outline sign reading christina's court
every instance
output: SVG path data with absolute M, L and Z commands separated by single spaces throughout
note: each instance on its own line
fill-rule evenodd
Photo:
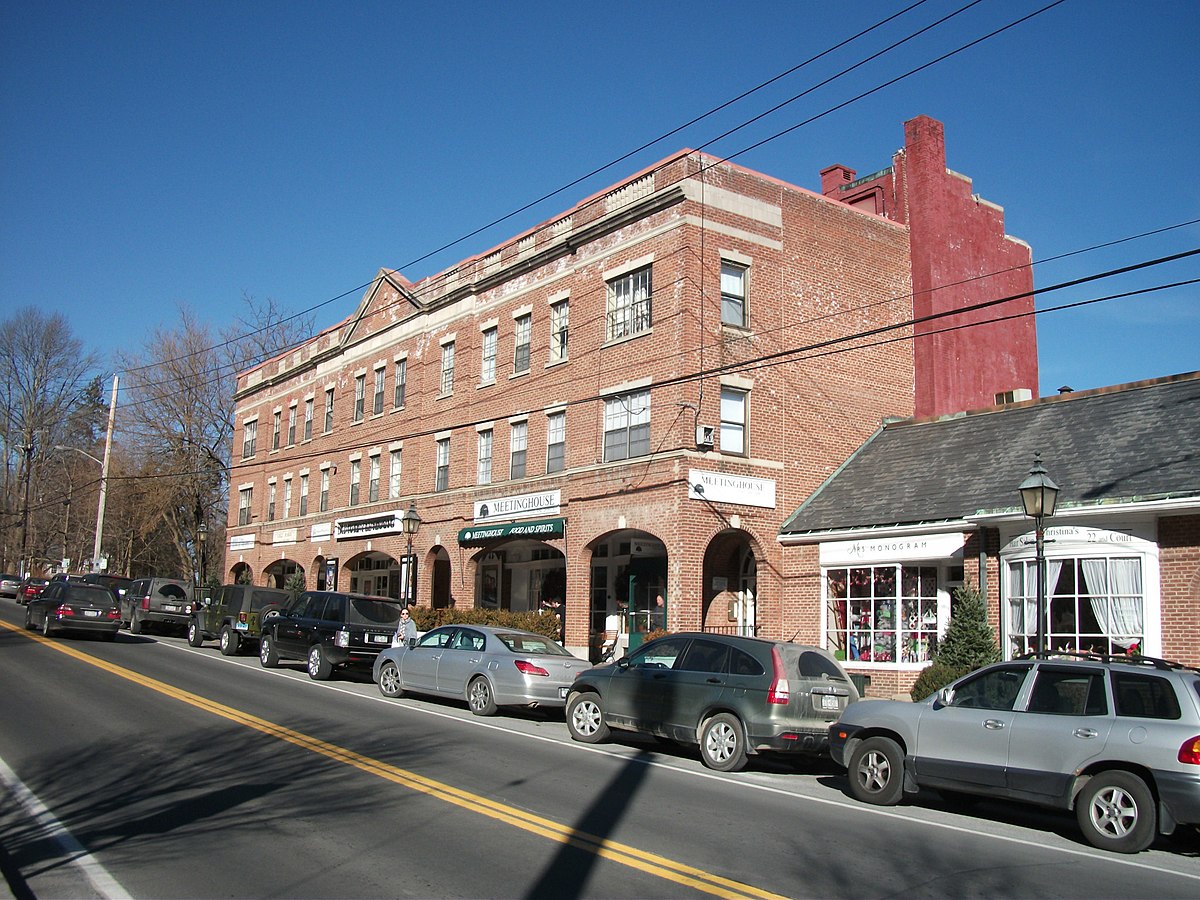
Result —
M 566 519 L 560 518 L 470 527 L 460 530 L 458 537 L 459 545 L 479 545 L 501 538 L 523 538 L 535 540 L 561 537 L 564 533 Z

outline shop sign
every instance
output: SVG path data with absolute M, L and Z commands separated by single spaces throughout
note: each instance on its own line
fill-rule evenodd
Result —
M 231 535 L 229 541 L 229 551 L 234 552 L 252 550 L 255 545 L 255 534 L 245 534 L 243 535 Z
M 328 540 L 332 538 L 333 526 L 331 522 L 325 522 L 312 525 L 310 531 L 310 540 L 315 541 Z
M 553 518 L 543 520 L 490 525 L 472 527 L 460 530 L 458 537 L 460 545 L 481 545 L 497 539 L 531 539 L 536 540 L 562 537 L 565 529 L 565 518 Z
M 402 533 L 402 510 L 389 512 L 334 520 L 334 529 L 336 540 L 357 539 L 381 535 Z
M 273 532 L 272 541 L 273 544 L 289 544 L 296 543 L 298 538 L 297 528 L 280 529 Z
M 693 499 L 775 509 L 776 505 L 776 482 L 773 480 L 690 469 L 688 477 L 688 498 Z
M 505 521 L 557 514 L 560 510 L 561 490 L 550 490 L 541 492 L 489 499 L 475 502 L 473 519 L 476 524 L 498 521 Z
M 1086 553 L 1089 548 L 1095 548 L 1101 545 L 1111 548 L 1124 548 L 1132 552 L 1141 552 L 1145 548 L 1154 546 L 1153 542 L 1130 533 L 1075 525 L 1046 527 L 1044 533 L 1045 542 L 1054 547 L 1047 547 L 1048 555 L 1071 553 Z M 1018 536 L 1004 546 L 1001 552 L 1005 556 L 1019 553 L 1024 550 L 1034 548 L 1036 543 L 1036 533 L 1032 530 Z
M 877 562 L 902 562 L 961 558 L 966 536 L 960 532 L 946 534 L 934 534 L 884 538 L 825 542 L 820 544 L 819 557 L 821 566 L 836 565 L 853 565 Z

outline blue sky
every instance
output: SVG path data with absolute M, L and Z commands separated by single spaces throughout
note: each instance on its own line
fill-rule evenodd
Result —
M 292 311 L 314 309 L 319 328 L 346 317 L 379 266 L 394 267 L 414 281 L 488 248 L 682 147 L 698 147 L 815 191 L 821 167 L 841 162 L 865 174 L 885 167 L 903 140 L 902 121 L 923 113 L 945 122 L 949 167 L 973 178 L 975 193 L 1005 207 L 1008 232 L 1030 243 L 1039 261 L 1200 218 L 1200 4 L 1192 0 L 1071 0 L 934 66 L 743 153 L 746 149 L 1046 5 L 1051 0 L 984 0 L 939 27 L 724 139 L 712 139 L 961 7 L 968 0 L 928 0 L 898 20 L 582 183 L 442 252 L 434 252 L 850 37 L 912 2 L 642 3 L 190 2 L 48 2 L 0 4 L 0 316 L 29 303 L 67 316 L 78 335 L 108 360 L 116 348 L 137 349 L 154 326 L 174 326 L 181 303 L 217 328 L 241 311 L 243 294 L 274 299 Z M 1200 284 L 1038 316 L 1042 394 L 1066 384 L 1083 389 L 1200 369 Z M 1193 225 L 1037 266 L 1037 287 L 1200 247 L 1200 226 Z M 1039 298 L 1039 308 L 1200 277 L 1200 256 Z

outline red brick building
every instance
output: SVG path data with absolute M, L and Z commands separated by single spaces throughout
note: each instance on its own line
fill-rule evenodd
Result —
M 412 540 L 415 601 L 422 604 L 534 609 L 563 600 L 566 645 L 586 649 L 619 611 L 632 636 L 660 622 L 655 601 L 662 594 L 667 628 L 719 628 L 818 639 L 820 612 L 787 593 L 779 530 L 785 519 L 890 416 L 948 412 L 1036 394 L 1037 372 L 1033 317 L 950 332 L 979 300 L 1015 296 L 989 315 L 1032 311 L 1028 248 L 1005 235 L 1000 210 L 971 195 L 969 180 L 946 170 L 941 125 L 923 116 L 906 125 L 906 142 L 886 171 L 858 181 L 844 166 L 825 171 L 822 195 L 705 155 L 685 150 L 476 257 L 419 282 L 382 269 L 351 316 L 302 346 L 239 376 L 226 576 L 277 582 L 302 571 L 308 585 L 403 596 L 409 572 L 401 516 L 412 507 L 422 521 Z

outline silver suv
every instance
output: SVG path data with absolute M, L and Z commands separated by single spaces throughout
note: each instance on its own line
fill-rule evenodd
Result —
M 731 772 L 744 768 L 748 755 L 764 751 L 819 755 L 825 753 L 828 726 L 860 695 L 838 662 L 823 649 L 788 642 L 708 633 L 678 633 L 650 641 L 619 661 L 579 673 L 571 686 L 566 707 L 567 726 L 574 740 L 593 743 L 607 739 L 611 729 L 637 731 L 699 746 L 703 762 L 712 769 Z
M 897 804 L 904 795 L 929 786 L 949 795 L 983 795 L 1074 811 L 1084 837 L 1095 847 L 1131 854 L 1150 847 L 1157 834 L 1171 834 L 1178 824 L 1200 824 L 1200 670 L 1147 657 L 1052 654 L 997 663 L 963 677 L 921 703 L 870 700 L 851 707 L 829 731 L 832 759 L 848 769 L 850 794 L 858 800 L 879 805 Z

